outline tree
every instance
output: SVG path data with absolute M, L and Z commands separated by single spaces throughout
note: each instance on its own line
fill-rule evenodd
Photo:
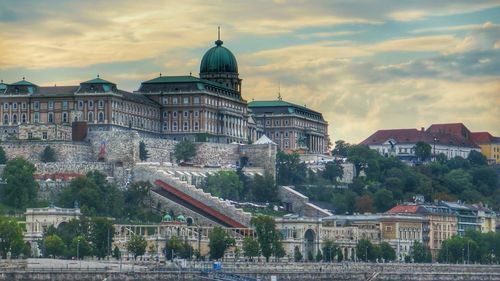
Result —
M 0 164 L 6 164 L 7 160 L 6 153 L 2 146 L 0 146 Z
M 380 156 L 377 152 L 371 149 L 365 145 L 353 145 L 348 148 L 347 160 L 355 166 L 356 176 L 359 176 L 360 172 L 364 171 L 369 178 L 374 178 L 377 173 L 379 172 L 378 165 L 377 161 Z
M 273 253 L 273 248 L 276 248 L 275 243 L 280 239 L 279 234 L 276 228 L 276 223 L 272 217 L 260 215 L 251 219 L 251 223 L 255 228 L 261 251 L 261 254 L 266 258 L 266 262 L 269 262 L 269 258 Z
M 370 213 L 374 212 L 374 206 L 373 208 L 374 202 L 373 197 L 367 194 L 366 194 L 362 196 L 357 198 L 356 199 L 356 203 L 355 203 L 357 211 L 361 213 L 365 213 L 369 212 Z
M 335 143 L 335 147 L 332 151 L 332 155 L 334 156 L 341 157 L 347 157 L 348 153 L 348 150 L 351 145 L 343 140 L 337 140 Z
M 355 206 L 357 195 L 352 191 L 348 189 L 347 190 L 343 190 L 339 192 L 335 192 L 333 195 L 332 202 L 334 209 L 337 214 L 352 213 L 355 211 Z
M 187 162 L 193 158 L 196 154 L 196 148 L 193 142 L 192 142 L 188 140 L 183 140 L 176 144 L 174 150 L 174 155 L 177 162 L 181 162 L 182 161 Z
M 55 150 L 50 146 L 46 146 L 40 155 L 40 160 L 45 163 L 52 162 L 57 162 L 57 156 Z
M 322 173 L 323 178 L 324 178 L 330 181 L 330 183 L 334 184 L 337 180 L 337 178 L 341 178 L 343 174 L 343 168 L 338 161 L 330 161 L 325 164 L 325 169 Z
M 380 243 L 381 254 L 382 258 L 386 261 L 392 261 L 396 259 L 396 253 L 394 249 L 386 242 L 381 242 L 383 243 Z
M 267 171 L 263 177 L 257 174 L 253 177 L 252 192 L 253 198 L 258 202 L 276 202 L 278 199 L 278 189 L 274 179 L 273 175 L 268 172 Z
M 243 185 L 238 176 L 234 171 L 220 171 L 213 175 L 209 175 L 207 179 L 207 185 L 206 190 L 212 194 L 212 195 L 226 199 L 239 200 L 242 192 L 243 192 Z
M 193 247 L 186 241 L 184 241 L 181 245 L 181 247 L 179 253 L 179 257 L 185 259 L 191 260 L 192 259 L 193 251 Z
M 286 255 L 286 252 L 284 248 L 280 238 L 276 238 L 273 243 L 272 250 L 273 250 L 273 254 L 277 260 L 278 260 Z
M 411 246 L 410 254 L 410 258 L 416 263 L 427 263 L 432 261 L 432 257 L 430 253 L 430 250 L 420 242 L 418 241 L 414 241 L 412 248 Z
M 321 250 L 318 250 L 316 255 L 315 260 L 317 262 L 319 262 L 323 260 L 323 256 Z
M 323 242 L 322 252 L 323 250 L 323 260 L 326 262 L 333 262 L 333 260 L 337 257 L 338 259 L 338 255 L 340 252 L 340 250 L 338 246 L 333 240 L 329 239 L 328 239 Z
M 235 240 L 229 237 L 227 233 L 220 227 L 214 227 L 209 234 L 209 242 L 210 258 L 217 260 L 223 257 L 227 249 L 231 246 L 235 246 Z
M 106 256 L 111 254 L 111 247 L 113 242 L 114 232 L 115 234 L 113 223 L 112 221 L 105 218 L 99 217 L 95 217 L 90 220 L 90 240 L 94 247 L 95 252 L 94 253 L 98 258 L 102 258 Z
M 77 236 L 72 239 L 72 240 L 69 248 L 71 256 L 77 258 L 82 259 L 86 256 L 92 256 L 93 252 L 93 250 L 92 246 L 86 238 L 87 237 L 81 236 Z
M 145 255 L 144 254 L 146 250 L 147 242 L 145 238 L 141 235 L 137 235 L 133 234 L 127 244 L 127 250 L 133 254 L 135 259 L 139 256 Z
M 482 153 L 474 150 L 472 150 L 469 154 L 467 158 L 467 159 L 473 167 L 474 166 L 485 166 L 488 164 L 487 159 Z
M 171 238 L 166 241 L 166 245 L 164 250 L 165 254 L 167 260 L 171 260 L 180 253 L 180 252 L 182 248 L 182 241 L 176 236 L 172 236 Z
M 12 257 L 18 257 L 22 255 L 26 257 L 29 255 L 29 249 L 26 245 L 23 240 L 23 231 L 19 224 L 15 220 L 11 220 L 7 218 L 0 216 L 0 258 L 5 259 L 10 250 Z
M 294 261 L 297 262 L 298 262 L 302 261 L 303 257 L 302 253 L 300 252 L 300 248 L 297 246 L 295 246 L 294 249 Z
M 9 161 L 8 161 L 4 169 L 2 177 L 6 182 L 3 193 L 3 200 L 6 205 L 16 208 L 22 209 L 34 204 L 36 198 L 38 185 L 34 178 L 35 168 L 33 164 L 22 158 L 15 158 Z
M 300 184 L 304 182 L 306 178 L 306 171 L 307 169 L 305 163 L 301 163 L 299 156 L 297 153 L 288 154 L 282 151 L 279 151 L 276 156 L 276 165 L 277 183 L 280 185 L 295 185 Z
M 427 143 L 420 141 L 416 143 L 414 147 L 415 152 L 415 156 L 421 161 L 423 162 L 430 158 L 431 154 L 432 146 Z
M 253 257 L 259 256 L 260 254 L 259 244 L 257 240 L 256 240 L 251 237 L 245 237 L 243 241 L 243 246 L 244 256 L 249 258 L 251 262 L 252 260 L 253 262 Z
M 384 212 L 388 210 L 395 205 L 393 194 L 391 191 L 384 188 L 382 188 L 377 191 L 374 195 L 374 201 L 376 209 L 380 212 Z
M 113 256 L 112 254 L 113 258 L 115 258 L 117 260 L 121 259 L 121 253 L 119 248 L 117 247 L 119 246 L 115 246 L 113 250 Z
M 54 256 L 52 257 L 57 257 L 65 255 L 66 250 L 66 246 L 61 238 L 57 235 L 52 235 L 45 237 L 43 241 L 44 253 L 43 253 L 45 257 Z
M 150 156 L 148 150 L 146 148 L 146 144 L 142 141 L 140 141 L 139 146 L 139 157 L 140 161 L 146 161 Z
M 375 261 L 379 258 L 380 258 L 381 253 L 380 252 L 380 248 L 374 246 L 369 240 L 365 239 L 360 239 L 357 244 L 356 247 L 357 257 L 362 261 Z

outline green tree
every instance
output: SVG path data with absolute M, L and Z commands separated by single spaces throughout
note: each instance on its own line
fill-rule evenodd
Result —
M 303 257 L 302 253 L 300 252 L 300 248 L 297 246 L 295 246 L 294 249 L 294 261 L 297 262 L 298 262 L 302 261 Z
M 343 168 L 339 162 L 337 161 L 326 162 L 324 171 L 322 173 L 322 177 L 330 181 L 330 183 L 334 184 L 337 180 L 337 178 L 341 178 L 343 174 Z
M 301 163 L 299 156 L 297 153 L 288 154 L 282 151 L 279 151 L 276 156 L 276 165 L 277 183 L 280 185 L 295 185 L 300 184 L 304 182 L 306 178 L 306 173 L 307 169 L 305 163 Z
M 192 142 L 188 140 L 184 140 L 179 142 L 175 145 L 174 151 L 174 155 L 177 162 L 181 162 L 182 161 L 187 162 L 196 156 L 196 148 L 193 142 Z
M 376 209 L 380 212 L 384 212 L 388 210 L 394 206 L 395 204 L 393 196 L 393 193 L 389 190 L 382 188 L 377 191 L 374 195 L 374 202 Z
M 480 152 L 474 150 L 470 152 L 467 158 L 467 159 L 473 167 L 474 166 L 485 166 L 489 163 L 487 163 L 487 158 Z
M 335 258 L 338 258 L 338 255 L 340 252 L 341 251 L 338 246 L 333 240 L 329 239 L 328 239 L 323 242 L 322 252 L 323 250 L 323 260 L 326 262 L 330 262 L 334 261 Z
M 176 236 L 172 236 L 166 241 L 166 245 L 164 250 L 165 254 L 167 260 L 171 260 L 181 252 L 182 248 L 182 241 Z
M 86 256 L 92 256 L 93 254 L 93 250 L 92 246 L 88 240 L 83 236 L 77 236 L 72 239 L 69 249 L 69 251 L 71 256 L 77 258 L 82 259 Z
M 50 146 L 46 146 L 40 155 L 40 160 L 45 163 L 52 162 L 57 162 L 57 155 L 54 149 Z
M 307 261 L 311 262 L 314 261 L 314 256 L 312 251 L 309 251 L 307 257 Z
M 117 247 L 119 246 L 115 246 L 113 250 L 113 255 L 111 256 L 117 260 L 121 259 L 121 253 L 119 248 Z
M 278 232 L 276 228 L 276 223 L 272 217 L 259 215 L 251 219 L 251 223 L 255 228 L 261 251 L 261 253 L 265 258 L 268 263 L 270 257 L 273 253 L 273 246 L 280 237 Z
M 113 223 L 112 221 L 106 218 L 98 217 L 93 217 L 90 222 L 90 233 L 89 238 L 94 248 L 94 253 L 98 258 L 102 258 L 108 255 L 111 255 L 111 249 L 113 242 L 114 232 L 115 234 Z
M 146 161 L 150 156 L 148 150 L 146 148 L 146 144 L 142 141 L 140 141 L 139 146 L 139 157 L 140 161 Z
M 386 242 L 382 242 L 380 245 L 381 253 L 382 258 L 386 261 L 394 261 L 396 258 L 396 253 L 394 249 Z
M 375 151 L 371 149 L 365 145 L 353 145 L 348 148 L 348 153 L 347 157 L 348 161 L 354 165 L 356 172 L 356 176 L 359 176 L 360 172 L 364 171 L 369 178 L 375 178 L 377 173 L 379 173 L 379 169 L 377 160 L 380 158 L 380 155 Z
M 286 252 L 280 238 L 278 236 L 274 241 L 272 246 L 272 250 L 273 254 L 277 260 L 278 261 L 280 261 L 278 260 L 286 255 Z
M 127 250 L 133 254 L 135 259 L 139 256 L 145 255 L 144 254 L 146 250 L 147 242 L 145 238 L 143 236 L 134 234 L 134 236 L 133 234 L 128 242 L 127 240 Z
M 343 157 L 347 157 L 348 153 L 348 150 L 351 145 L 343 140 L 338 140 L 336 141 L 335 142 L 335 146 L 333 150 L 332 151 L 332 155 L 334 156 Z
M 432 146 L 427 143 L 420 141 L 416 143 L 414 147 L 415 152 L 415 156 L 421 161 L 423 162 L 430 158 L 431 154 Z
M 380 252 L 380 248 L 374 246 L 369 240 L 365 239 L 360 239 L 357 244 L 356 247 L 357 256 L 359 260 L 364 261 L 375 261 L 379 258 L 380 258 L 381 253 Z
M 432 257 L 428 248 L 420 242 L 418 241 L 414 241 L 412 248 L 411 246 L 410 254 L 410 258 L 416 263 L 427 263 L 432 261 Z
M 22 158 L 15 158 L 8 161 L 4 169 L 2 178 L 6 181 L 3 192 L 3 202 L 7 205 L 15 208 L 22 209 L 33 205 L 36 199 L 38 185 L 34 178 L 35 168 L 33 164 Z
M 261 175 L 256 174 L 253 179 L 252 190 L 253 198 L 258 202 L 276 202 L 278 199 L 278 188 L 275 183 L 273 175 L 268 172 L 266 172 L 264 176 L 259 176 Z
M 10 250 L 12 257 L 18 257 L 22 255 L 26 258 L 29 254 L 29 249 L 26 245 L 23 240 L 23 231 L 19 224 L 15 220 L 11 220 L 7 218 L 0 216 L 0 258 L 5 259 Z
M 355 207 L 357 196 L 357 194 L 352 191 L 348 189 L 333 193 L 332 203 L 336 213 L 341 214 L 348 213 L 352 213 L 355 211 Z
M 223 257 L 226 250 L 230 247 L 235 245 L 235 240 L 229 237 L 227 233 L 220 227 L 214 227 L 209 234 L 209 240 L 210 258 L 216 260 L 217 260 Z
M 54 256 L 52 257 L 57 257 L 64 256 L 66 252 L 66 246 L 63 241 L 59 236 L 55 235 L 51 235 L 44 238 L 43 243 L 44 253 L 43 253 L 45 257 Z
M 241 195 L 243 191 L 243 185 L 238 176 L 234 171 L 220 171 L 213 175 L 209 175 L 207 179 L 207 185 L 206 190 L 215 196 L 225 198 L 223 199 L 239 200 Z
M 259 244 L 257 240 L 256 240 L 251 237 L 245 237 L 243 241 L 243 246 L 244 256 L 249 258 L 251 262 L 252 260 L 253 262 L 253 258 L 259 256 L 260 254 Z
M 319 262 L 323 260 L 323 256 L 321 250 L 318 250 L 316 255 L 315 260 L 317 262 Z
M 179 257 L 185 259 L 191 260 L 194 250 L 193 252 L 193 247 L 186 241 L 185 241 L 181 244 L 181 248 L 179 252 Z
M 6 164 L 7 160 L 6 152 L 5 151 L 1 145 L 0 148 L 0 164 Z

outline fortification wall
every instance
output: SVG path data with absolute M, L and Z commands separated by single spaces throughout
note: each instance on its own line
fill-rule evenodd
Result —
M 83 142 L 61 141 L 29 141 L 17 140 L 15 141 L 4 141 L 1 145 L 5 151 L 8 159 L 12 159 L 16 157 L 22 157 L 33 163 L 40 163 L 40 155 L 47 145 L 55 150 L 59 162 L 85 162 L 94 160 L 91 153 L 92 149 L 89 143 Z

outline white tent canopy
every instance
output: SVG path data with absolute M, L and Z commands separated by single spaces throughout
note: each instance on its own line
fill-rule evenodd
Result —
M 254 144 L 277 144 L 275 143 L 265 135 L 261 135 L 263 136 L 257 140 Z

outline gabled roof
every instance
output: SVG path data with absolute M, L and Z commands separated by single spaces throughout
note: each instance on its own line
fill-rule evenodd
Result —
M 379 130 L 363 141 L 360 143 L 366 145 L 384 144 L 387 140 L 392 139 L 396 141 L 396 143 L 414 144 L 420 141 L 427 142 L 433 142 L 433 137 L 424 131 L 415 129 L 391 129 L 387 130 Z
M 414 214 L 421 213 L 421 206 L 417 205 L 397 205 L 386 212 L 386 213 L 393 214 Z
M 115 83 L 99 78 L 99 75 L 98 77 L 81 83 L 82 84 L 109 84 L 116 85 Z
M 253 144 L 277 144 L 275 143 L 265 135 L 263 135 Z
M 12 84 L 9 85 L 13 86 L 38 86 L 28 81 L 26 81 L 23 77 L 23 80 L 16 82 Z

